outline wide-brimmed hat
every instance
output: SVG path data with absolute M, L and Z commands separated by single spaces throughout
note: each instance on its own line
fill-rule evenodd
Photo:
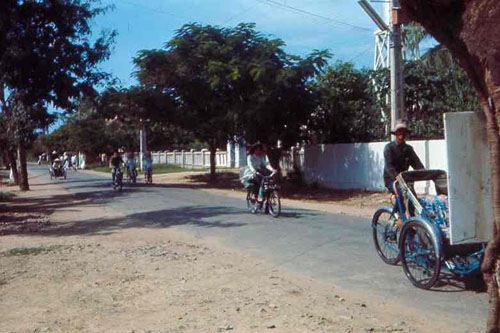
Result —
M 391 134 L 395 134 L 398 130 L 404 130 L 410 133 L 411 131 L 407 126 L 405 122 L 397 122 L 391 131 Z

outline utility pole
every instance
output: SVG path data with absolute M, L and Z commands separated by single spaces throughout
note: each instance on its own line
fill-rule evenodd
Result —
M 140 138 L 140 151 L 139 158 L 140 170 L 143 171 L 144 169 L 143 162 L 144 156 L 147 152 L 147 145 L 146 128 L 145 123 L 141 121 L 141 128 L 139 134 Z
M 393 129 L 397 120 L 406 120 L 406 115 L 404 109 L 403 79 L 402 58 L 402 31 L 401 27 L 402 21 L 399 0 L 392 0 L 391 30 L 390 53 L 391 90 L 391 127 Z

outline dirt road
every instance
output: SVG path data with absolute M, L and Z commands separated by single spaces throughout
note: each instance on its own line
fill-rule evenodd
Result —
M 152 228 L 143 225 L 120 227 L 124 216 L 120 211 L 84 196 L 70 194 L 57 183 L 48 184 L 42 176 L 31 180 L 33 190 L 22 194 L 8 206 L 11 211 L 33 215 L 27 227 L 15 225 L 16 215 L 8 214 L 10 221 L 2 221 L 4 235 L 0 237 L 0 332 L 269 332 L 458 332 L 449 321 L 439 322 L 429 321 L 420 313 L 395 302 L 383 302 L 368 294 L 357 294 L 275 265 L 259 257 L 223 246 L 214 239 L 197 237 L 171 228 Z

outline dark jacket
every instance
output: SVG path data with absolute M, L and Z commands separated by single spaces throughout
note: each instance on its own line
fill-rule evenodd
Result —
M 389 190 L 391 182 L 395 180 L 397 175 L 401 172 L 409 170 L 410 165 L 414 170 L 420 169 L 424 169 L 423 165 L 413 149 L 410 145 L 406 144 L 400 146 L 394 141 L 387 144 L 384 149 L 384 158 L 385 162 L 384 171 L 384 181 L 385 185 Z
M 123 160 L 121 156 L 112 156 L 110 160 L 110 165 L 115 168 L 121 167 L 120 166 L 123 162 L 124 164 Z

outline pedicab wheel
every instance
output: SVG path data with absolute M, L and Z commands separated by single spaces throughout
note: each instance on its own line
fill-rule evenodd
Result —
M 398 237 L 399 229 L 396 223 L 397 216 L 392 213 L 392 209 L 388 207 L 380 207 L 375 213 L 372 219 L 373 240 L 378 254 L 384 262 L 390 265 L 396 265 L 400 260 L 398 241 Z
M 247 194 L 246 200 L 247 202 L 247 206 L 250 213 L 254 214 L 256 213 L 258 209 L 258 205 L 257 196 L 253 189 L 248 189 Z
M 273 217 L 277 217 L 280 215 L 281 209 L 280 197 L 278 192 L 277 191 L 273 191 L 269 194 L 268 201 L 268 206 L 269 212 Z
M 412 218 L 406 222 L 401 232 L 400 241 L 400 250 L 403 269 L 407 277 L 412 283 L 415 286 L 422 289 L 429 289 L 433 287 L 439 278 L 441 265 L 440 246 L 438 235 L 432 226 L 425 220 L 418 218 Z

